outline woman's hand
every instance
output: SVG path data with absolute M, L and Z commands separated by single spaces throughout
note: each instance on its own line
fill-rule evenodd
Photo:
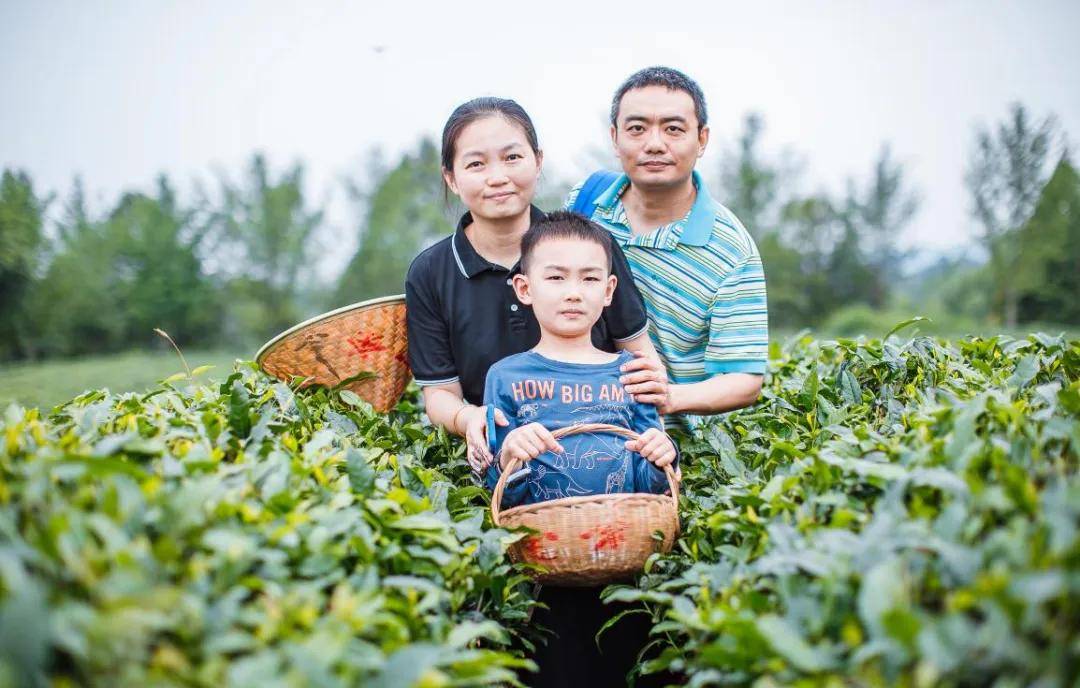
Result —
M 563 448 L 557 441 L 549 430 L 539 423 L 532 423 L 515 429 L 508 434 L 503 442 L 500 454 L 500 467 L 504 470 L 515 460 L 524 463 L 548 451 L 557 452 L 564 452 Z
M 466 457 L 473 471 L 480 474 L 489 466 L 493 458 L 489 449 L 489 441 L 487 435 L 487 406 L 469 408 L 461 413 L 467 414 L 464 420 L 464 433 L 467 444 Z M 495 408 L 494 415 L 496 424 L 501 427 L 507 426 L 508 422 L 501 410 Z
M 671 404 L 670 389 L 666 369 L 659 360 L 642 352 L 634 351 L 635 359 L 624 364 L 621 368 L 622 375 L 620 379 L 627 393 L 631 395 L 635 401 L 656 406 L 659 413 L 663 414 L 668 413 Z
M 677 451 L 673 441 L 665 432 L 657 428 L 649 428 L 635 440 L 628 441 L 625 445 L 626 449 L 639 453 L 643 457 L 661 469 L 673 463 L 677 455 Z

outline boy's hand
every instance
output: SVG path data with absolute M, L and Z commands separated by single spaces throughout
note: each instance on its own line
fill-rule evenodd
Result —
M 626 442 L 625 448 L 638 453 L 643 457 L 661 469 L 673 463 L 677 455 L 674 443 L 665 432 L 657 428 L 650 428 L 640 435 L 639 439 Z
M 514 459 L 523 463 L 535 458 L 546 451 L 559 452 L 565 451 L 550 432 L 541 423 L 532 423 L 512 430 L 505 438 L 500 453 L 500 466 L 504 471 Z
M 656 406 L 659 413 L 666 414 L 671 405 L 670 388 L 666 369 L 661 361 L 657 359 L 640 352 L 634 352 L 636 358 L 622 365 L 620 369 L 621 375 L 620 380 L 626 391 L 635 401 Z
M 465 436 L 467 443 L 466 457 L 474 472 L 481 473 L 491 462 L 493 458 L 489 449 L 489 439 L 487 435 L 487 406 L 481 406 L 468 410 L 470 414 L 465 423 Z M 495 421 L 498 426 L 504 427 L 509 424 L 502 411 L 496 408 L 494 412 Z

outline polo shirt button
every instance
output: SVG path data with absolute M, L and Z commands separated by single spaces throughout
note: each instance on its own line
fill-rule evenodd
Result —
M 507 279 L 506 282 L 507 285 L 512 285 L 512 279 Z
M 513 304 L 510 306 L 510 310 L 515 312 L 518 310 L 518 306 L 517 304 Z

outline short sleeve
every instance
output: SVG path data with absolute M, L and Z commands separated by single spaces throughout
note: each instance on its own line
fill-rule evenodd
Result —
M 741 373 L 764 374 L 767 368 L 768 352 L 768 321 L 766 283 L 761 258 L 748 236 L 750 250 L 724 277 L 715 295 L 710 310 L 709 339 L 705 353 L 705 369 L 708 374 Z
M 633 463 L 635 478 L 635 486 L 637 490 L 660 494 L 664 493 L 669 487 L 665 472 L 650 462 L 639 454 L 635 453 L 633 457 Z M 632 418 L 632 429 L 639 434 L 651 428 L 657 428 L 664 432 L 664 426 L 654 405 L 634 402 L 631 406 Z M 676 460 L 672 467 L 673 471 L 678 465 L 681 456 L 676 443 Z
M 574 186 L 568 194 L 563 205 L 563 210 L 571 210 L 584 184 L 584 180 L 582 182 Z
M 428 386 L 452 383 L 460 379 L 451 348 L 449 326 L 432 282 L 433 276 L 424 253 L 412 262 L 407 274 L 405 286 L 406 304 L 406 317 L 409 365 L 419 386 Z
M 624 253 L 618 243 L 612 240 L 612 271 L 618 280 L 611 305 L 604 309 L 602 315 L 611 338 L 616 342 L 623 342 L 635 339 L 647 331 L 648 323 L 644 301 L 634 282 L 632 274 Z
M 502 444 L 509 432 L 515 428 L 517 419 L 516 408 L 507 387 L 502 378 L 500 367 L 496 364 L 490 368 L 485 383 L 484 404 L 487 408 L 487 413 L 489 448 L 494 459 L 487 469 L 484 478 L 485 485 L 489 491 L 493 491 L 501 474 L 498 459 Z M 521 480 L 508 484 L 504 492 L 503 505 L 509 507 L 522 503 L 527 495 L 527 486 Z M 506 427 L 498 426 L 494 420 L 495 409 L 501 410 L 509 423 Z

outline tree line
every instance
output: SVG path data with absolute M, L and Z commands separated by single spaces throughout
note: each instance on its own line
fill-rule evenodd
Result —
M 83 184 L 78 181 L 64 199 L 35 187 L 29 173 L 5 169 L 0 184 L 0 360 L 20 360 L 116 351 L 155 344 L 154 327 L 166 330 L 182 346 L 249 349 L 300 320 L 328 309 L 372 297 L 401 292 L 405 270 L 415 253 L 451 231 L 460 210 L 444 198 L 435 143 L 425 138 L 389 166 L 374 158 L 365 183 L 344 185 L 355 215 L 356 251 L 340 276 L 330 282 L 315 273 L 320 253 L 341 244 L 328 225 L 325 203 L 305 196 L 304 167 L 300 162 L 275 171 L 263 155 L 254 155 L 239 180 L 223 178 L 182 198 L 172 180 L 161 174 L 152 191 L 126 191 L 104 212 L 89 211 Z M 730 207 L 754 235 L 766 266 L 771 325 L 779 329 L 835 325 L 859 313 L 876 313 L 902 304 L 916 310 L 930 308 L 954 318 L 1013 327 L 1030 321 L 1080 324 L 1080 178 L 1069 160 L 1064 137 L 1052 116 L 1036 121 L 1018 104 L 994 128 L 976 128 L 965 177 L 983 258 L 945 258 L 913 275 L 899 239 L 918 211 L 920 198 L 889 146 L 883 146 L 866 177 L 849 179 L 841 192 L 799 192 L 807 169 L 792 156 L 768 156 L 764 151 L 765 118 L 747 114 L 739 137 L 723 154 L 712 178 L 714 196 Z M 555 181 L 537 202 L 543 209 L 557 206 L 570 183 Z

